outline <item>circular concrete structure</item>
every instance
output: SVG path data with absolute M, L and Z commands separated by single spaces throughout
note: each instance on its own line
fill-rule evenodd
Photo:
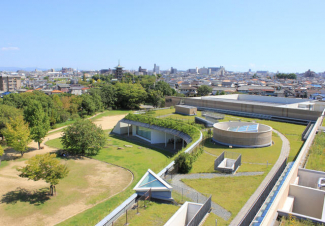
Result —
M 215 123 L 213 127 L 213 141 L 220 144 L 228 146 L 239 147 L 264 147 L 272 145 L 272 127 L 265 125 L 257 123 L 245 122 L 221 122 L 219 123 Z

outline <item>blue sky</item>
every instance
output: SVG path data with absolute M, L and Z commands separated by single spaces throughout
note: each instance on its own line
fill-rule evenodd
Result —
M 198 67 L 225 66 L 226 70 L 245 71 L 249 69 L 288 72 L 303 72 L 309 69 L 319 72 L 325 71 L 325 0 L 304 1 L 296 0 L 267 1 L 239 0 L 201 0 L 166 0 L 162 1 L 150 0 L 77 1 L 71 0 L 60 1 L 6 0 L 0 2 L 0 66 L 6 66 L 50 68 L 70 67 L 88 70 L 116 67 L 119 58 L 126 69 L 137 69 L 140 65 L 144 68 L 152 69 L 155 62 L 162 69 L 173 67 L 182 70 Z

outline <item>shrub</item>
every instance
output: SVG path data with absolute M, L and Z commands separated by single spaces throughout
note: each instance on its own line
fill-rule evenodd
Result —
M 79 114 L 72 114 L 71 117 L 71 119 L 75 121 L 79 119 L 80 119 L 80 118 Z
M 189 172 L 192 168 L 192 163 L 193 163 L 191 155 L 187 153 L 181 153 L 175 160 L 175 164 L 178 168 L 178 172 L 181 173 L 185 174 Z

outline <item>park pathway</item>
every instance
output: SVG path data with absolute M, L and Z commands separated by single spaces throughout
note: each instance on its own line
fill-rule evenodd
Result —
M 182 194 L 193 201 L 203 203 L 207 198 L 205 195 L 200 193 L 194 189 L 188 186 L 180 180 L 185 179 L 198 179 L 202 178 L 205 179 L 209 179 L 217 177 L 229 177 L 250 176 L 261 175 L 265 172 L 243 172 L 241 173 L 232 174 L 210 173 L 188 174 L 176 174 L 172 179 L 171 183 L 173 187 L 173 190 L 175 190 L 180 194 Z M 212 203 L 212 212 L 226 221 L 231 217 L 231 213 L 219 205 L 213 202 Z M 184 188 L 186 192 L 184 192 Z
M 279 135 L 283 143 L 282 144 L 281 152 L 279 157 L 277 161 L 274 165 L 271 170 L 254 193 L 246 203 L 234 219 L 230 224 L 230 226 L 235 226 L 239 225 L 240 221 L 244 218 L 250 209 L 264 189 L 265 187 L 273 177 L 276 172 L 285 159 L 288 157 L 290 150 L 290 143 L 288 139 L 282 134 L 278 131 L 273 129 L 273 133 L 274 132 Z

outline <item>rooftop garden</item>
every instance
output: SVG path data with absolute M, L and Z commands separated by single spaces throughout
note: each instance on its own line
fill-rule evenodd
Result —
M 325 167 L 324 163 L 325 159 L 325 148 L 324 150 L 325 144 L 325 133 L 323 132 L 319 132 L 315 137 L 315 138 L 311 147 L 309 151 L 309 154 L 306 166 L 307 170 L 308 169 L 320 171 L 325 171 Z
M 200 136 L 200 132 L 199 129 L 194 126 L 167 118 L 163 118 L 165 119 L 151 117 L 139 114 L 134 114 L 130 113 L 124 118 L 130 120 L 149 124 L 171 129 L 177 130 L 182 132 L 188 135 L 192 138 L 192 141 L 196 141 Z

